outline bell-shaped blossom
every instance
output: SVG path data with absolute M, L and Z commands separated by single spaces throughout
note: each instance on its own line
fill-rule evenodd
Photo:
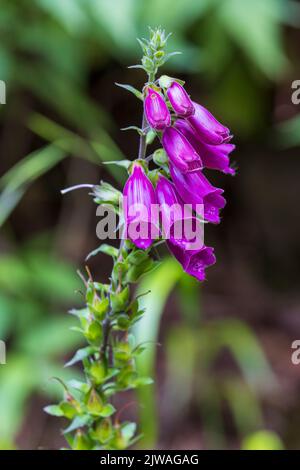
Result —
M 192 251 L 188 251 L 183 249 L 179 246 L 174 244 L 170 239 L 167 243 L 169 250 L 182 266 L 185 272 L 190 275 L 194 277 L 200 281 L 204 281 L 206 273 L 205 272 L 206 268 L 216 263 L 216 259 L 214 253 L 214 249 L 211 247 L 207 247 L 204 245 L 201 249 Z
M 146 94 L 147 93 L 146 97 L 144 101 L 144 111 L 148 122 L 151 128 L 159 131 L 163 130 L 171 124 L 171 116 L 169 110 L 165 101 L 161 94 L 151 88 L 147 88 Z
M 164 131 L 162 139 L 162 143 L 165 150 L 167 154 L 173 165 L 177 167 L 182 173 L 192 172 L 203 168 L 203 164 L 200 157 L 194 148 L 189 142 L 183 134 L 173 127 L 169 127 Z
M 131 176 L 128 179 L 124 187 L 123 194 L 123 208 L 125 227 L 125 238 L 130 238 L 132 241 L 138 248 L 145 249 L 149 248 L 155 238 L 158 238 L 159 234 L 157 215 L 155 210 L 156 200 L 155 192 L 152 184 L 146 175 L 142 167 L 138 164 L 134 164 Z
M 194 114 L 188 118 L 188 121 L 191 125 L 197 132 L 201 140 L 205 143 L 215 145 L 230 141 L 232 137 L 228 128 L 224 126 L 204 107 L 197 103 L 193 102 L 195 110 Z
M 174 184 L 168 179 L 161 175 L 158 180 L 156 187 L 156 196 L 160 209 L 162 220 L 162 231 L 163 237 L 170 240 L 175 245 L 187 250 L 194 250 L 202 248 L 204 235 L 203 224 L 197 217 L 193 216 L 192 208 L 192 204 L 183 204 L 176 191 Z
M 220 218 L 219 211 L 225 206 L 226 202 L 225 198 L 222 196 L 223 190 L 219 188 L 214 187 L 200 171 L 185 174 L 179 171 L 176 167 L 171 165 L 170 168 L 170 173 L 178 193 L 184 202 L 193 205 L 197 212 L 197 204 L 204 204 L 204 218 L 209 222 L 216 224 L 220 222 Z
M 195 113 L 194 106 L 189 96 L 183 87 L 177 82 L 173 81 L 169 88 L 167 90 L 167 95 L 173 109 L 177 115 L 184 117 L 188 117 Z
M 195 149 L 200 156 L 203 163 L 204 167 L 221 171 L 226 174 L 235 175 L 235 170 L 230 167 L 230 163 L 229 154 L 235 149 L 235 145 L 230 143 L 224 143 L 217 145 L 212 145 L 205 143 L 198 138 L 198 134 L 190 124 L 186 120 L 182 119 L 177 119 L 175 126 L 189 141 Z

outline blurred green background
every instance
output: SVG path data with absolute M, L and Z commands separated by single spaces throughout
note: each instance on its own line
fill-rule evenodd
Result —
M 68 308 L 81 304 L 80 285 L 76 269 L 83 266 L 86 254 L 97 247 L 95 205 L 85 191 L 74 192 L 62 197 L 59 189 L 79 183 L 96 183 L 103 179 L 124 184 L 124 170 L 102 165 L 103 161 L 136 157 L 138 141 L 134 133 L 119 131 L 121 127 L 140 124 L 141 104 L 125 91 L 115 87 L 114 82 L 130 83 L 141 89 L 145 78 L 141 70 L 128 70 L 126 66 L 137 62 L 141 54 L 135 37 L 147 35 L 147 26 L 161 26 L 172 33 L 168 50 L 180 50 L 184 53 L 171 59 L 163 71 L 184 79 L 189 92 L 232 129 L 237 149 L 233 155 L 239 174 L 234 178 L 210 172 L 209 176 L 214 183 L 224 188 L 228 203 L 220 226 L 206 228 L 206 243 L 215 247 L 218 263 L 208 271 L 208 281 L 201 285 L 184 275 L 175 261 L 169 258 L 139 285 L 140 292 L 153 291 L 143 299 L 148 312 L 136 330 L 139 340 L 150 342 L 138 366 L 155 377 L 155 385 L 142 388 L 136 396 L 121 397 L 118 406 L 131 403 L 121 414 L 139 420 L 144 439 L 138 444 L 144 448 L 180 449 L 255 448 L 300 448 L 300 368 L 291 363 L 291 342 L 300 336 L 299 258 L 300 253 L 298 216 L 300 120 L 299 107 L 291 103 L 292 81 L 300 78 L 300 4 L 287 0 L 34 0 L 2 0 L 0 15 L 0 77 L 7 85 L 6 105 L 0 105 L 0 338 L 7 342 L 7 365 L 0 365 L 0 448 L 59 448 L 64 442 L 60 432 L 61 423 L 43 413 L 42 408 L 61 393 L 61 387 L 50 378 L 80 374 L 79 370 L 64 369 L 63 364 L 79 345 L 79 337 L 69 329 L 73 321 L 67 314 Z M 94 277 L 104 281 L 110 271 L 110 261 L 99 255 L 89 263 Z

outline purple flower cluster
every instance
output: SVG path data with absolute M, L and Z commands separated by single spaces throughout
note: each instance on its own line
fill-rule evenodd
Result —
M 171 252 L 182 265 L 186 272 L 201 281 L 205 279 L 205 268 L 215 263 L 214 249 L 203 244 L 196 249 L 188 249 L 190 241 L 183 236 L 179 239 L 174 236 L 174 226 L 184 218 L 181 211 L 172 213 L 172 221 L 166 208 L 176 205 L 180 208 L 184 204 L 191 205 L 191 211 L 187 217 L 191 223 L 195 225 L 201 216 L 208 222 L 215 224 L 220 223 L 220 211 L 226 204 L 222 189 L 214 187 L 203 174 L 203 168 L 215 169 L 227 174 L 235 175 L 234 169 L 230 166 L 229 155 L 235 147 L 230 141 L 232 137 L 228 128 L 219 123 L 209 111 L 199 104 L 192 101 L 182 85 L 174 80 L 170 79 L 163 93 L 161 89 L 148 86 L 145 93 L 144 110 L 149 126 L 159 133 L 163 147 L 168 157 L 169 163 L 168 171 L 165 167 L 158 175 L 155 181 L 156 185 L 155 189 L 140 165 L 133 165 L 133 171 L 124 188 L 124 195 L 130 199 L 129 205 L 142 202 L 159 204 L 162 216 L 169 219 L 169 232 L 167 237 L 167 244 Z M 148 248 L 153 241 L 150 229 L 153 224 L 158 225 L 157 218 L 153 223 L 152 219 L 146 239 L 139 240 L 133 236 L 130 237 L 137 246 L 144 249 Z M 127 208 L 125 214 L 126 226 L 131 222 Z M 140 216 L 134 222 L 147 223 L 146 219 Z M 199 207 L 203 208 L 201 215 L 198 211 Z

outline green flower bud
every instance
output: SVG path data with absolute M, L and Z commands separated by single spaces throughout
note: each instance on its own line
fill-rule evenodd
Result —
M 89 396 L 87 403 L 87 409 L 89 413 L 95 416 L 99 416 L 104 407 L 103 402 L 101 398 L 97 392 L 93 389 L 92 389 Z

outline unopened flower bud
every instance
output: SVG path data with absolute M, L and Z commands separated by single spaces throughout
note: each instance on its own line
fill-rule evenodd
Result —
M 171 124 L 171 118 L 169 110 L 162 96 L 156 91 L 151 88 L 147 88 L 147 95 L 144 101 L 144 108 L 147 120 L 150 126 L 154 129 L 159 131 L 163 130 Z

